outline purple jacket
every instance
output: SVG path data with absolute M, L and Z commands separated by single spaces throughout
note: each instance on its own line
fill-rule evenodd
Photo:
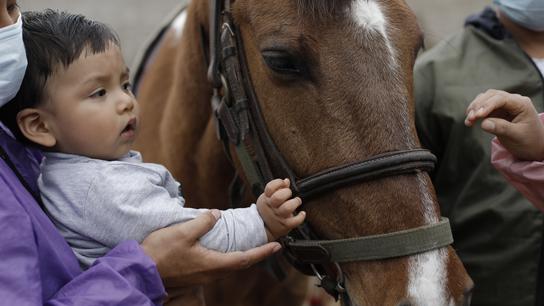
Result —
M 39 153 L 30 151 L 12 138 L 0 127 L 0 289 L 0 305 L 83 305 L 160 305 L 166 293 L 155 265 L 135 241 L 125 241 L 98 260 L 87 271 L 82 271 L 71 249 L 42 210 L 27 188 L 37 194 L 36 182 L 39 168 L 38 160 Z M 27 183 L 26 189 L 17 176 L 10 168 L 10 163 L 18 169 L 21 176 Z

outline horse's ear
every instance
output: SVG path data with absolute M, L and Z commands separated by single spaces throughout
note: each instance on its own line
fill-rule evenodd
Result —
M 46 115 L 44 111 L 34 108 L 28 108 L 21 111 L 17 114 L 17 124 L 23 136 L 34 143 L 44 147 L 49 148 L 53 147 L 56 143 L 56 138 L 52 132 L 50 128 L 49 124 L 46 119 Z

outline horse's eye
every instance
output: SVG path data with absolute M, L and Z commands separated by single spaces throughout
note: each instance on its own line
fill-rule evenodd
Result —
M 265 62 L 270 69 L 277 73 L 287 75 L 298 75 L 303 74 L 304 70 L 304 65 L 299 59 L 292 55 L 284 51 L 272 50 L 268 50 L 261 52 Z

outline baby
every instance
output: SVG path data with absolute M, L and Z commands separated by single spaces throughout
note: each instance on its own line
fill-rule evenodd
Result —
M 139 129 L 138 104 L 131 90 L 129 71 L 123 59 L 117 37 L 108 27 L 80 16 L 51 10 L 40 12 L 23 13 L 25 45 L 29 64 L 21 89 L 13 102 L 16 122 L 8 123 L 16 135 L 43 147 L 45 157 L 42 163 L 42 173 L 38 182 L 45 210 L 71 246 L 83 267 L 87 267 L 123 240 L 133 239 L 140 242 L 150 233 L 160 228 L 192 219 L 206 210 L 183 207 L 185 203 L 180 191 L 180 185 L 164 167 L 157 164 L 143 163 L 139 152 L 130 151 Z M 220 213 L 217 225 L 200 240 L 205 247 L 225 252 L 246 250 L 277 239 L 302 223 L 305 217 L 305 212 L 294 213 L 301 204 L 300 198 L 291 198 L 290 181 L 277 179 L 267 184 L 264 192 L 253 205 L 247 208 L 225 210 Z

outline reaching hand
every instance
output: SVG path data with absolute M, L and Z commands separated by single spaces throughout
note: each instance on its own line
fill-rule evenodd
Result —
M 289 187 L 290 183 L 288 179 L 276 179 L 271 181 L 266 185 L 264 193 L 259 197 L 256 204 L 260 215 L 265 223 L 268 240 L 273 241 L 286 234 L 291 230 L 303 223 L 306 213 L 303 210 L 296 215 L 294 213 L 298 207 L 302 204 L 302 200 L 298 197 L 292 198 L 292 192 Z
M 174 288 L 178 288 L 203 284 L 225 276 L 234 271 L 247 268 L 273 254 L 282 247 L 277 243 L 269 243 L 260 247 L 241 252 L 221 253 L 207 249 L 199 244 L 199 238 L 212 229 L 220 215 L 219 211 L 212 211 L 203 214 L 192 220 L 155 231 L 148 236 L 141 245 L 145 253 L 154 260 L 167 290 Z
M 544 160 L 544 127 L 538 116 L 537 112 L 530 99 L 526 97 L 516 94 L 512 94 L 502 91 L 491 89 L 482 94 L 478 95 L 471 103 L 466 111 L 467 116 L 464 124 L 470 127 L 478 120 L 482 119 L 481 128 L 485 131 L 496 135 L 503 146 L 518 159 L 527 160 L 536 160 L 540 161 Z

